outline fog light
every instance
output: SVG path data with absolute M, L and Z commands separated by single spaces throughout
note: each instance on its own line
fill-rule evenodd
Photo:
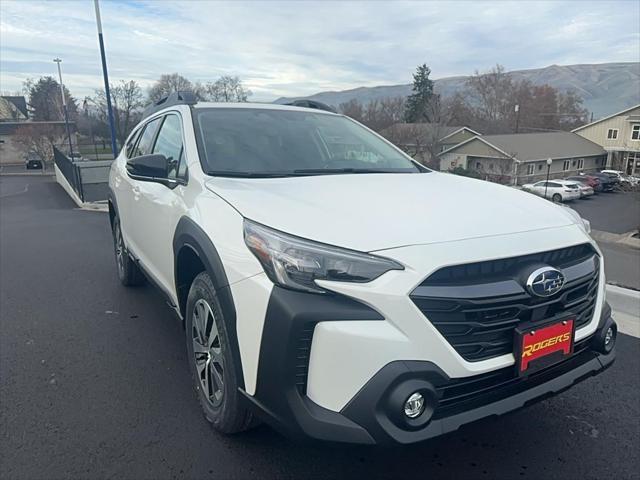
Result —
M 613 339 L 614 334 L 613 329 L 614 328 L 610 327 L 606 330 L 604 342 L 605 346 L 609 345 L 610 343 Z
M 605 353 L 609 353 L 613 348 L 615 343 L 616 331 L 614 326 L 610 326 L 606 331 L 604 337 L 603 345 Z
M 418 392 L 414 392 L 405 402 L 404 407 L 404 412 L 407 417 L 412 418 L 416 418 L 421 415 L 424 410 L 424 398 L 422 394 Z

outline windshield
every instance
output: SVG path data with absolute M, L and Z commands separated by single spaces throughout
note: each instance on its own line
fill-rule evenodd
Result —
M 390 145 L 353 121 L 342 116 L 300 111 L 239 108 L 204 108 L 194 110 L 198 145 L 204 168 L 209 175 L 252 176 L 277 176 L 352 173 L 416 173 L 421 171 L 416 165 Z

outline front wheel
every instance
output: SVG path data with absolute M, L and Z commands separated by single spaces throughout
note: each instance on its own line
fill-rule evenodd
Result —
M 211 279 L 206 272 L 202 272 L 194 280 L 188 294 L 185 325 L 187 350 L 193 384 L 206 419 L 220 432 L 230 434 L 246 430 L 253 425 L 253 417 L 242 402 L 238 387 L 236 368 L 231 351 L 223 312 Z
M 562 196 L 559 194 L 557 193 L 552 196 L 552 201 L 555 203 L 561 203 L 562 201 Z

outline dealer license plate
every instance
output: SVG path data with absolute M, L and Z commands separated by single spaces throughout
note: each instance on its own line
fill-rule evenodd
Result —
M 527 375 L 561 361 L 573 353 L 575 318 L 566 318 L 551 323 L 541 324 L 530 324 L 519 326 L 515 331 L 515 340 L 514 338 L 516 366 L 518 374 Z

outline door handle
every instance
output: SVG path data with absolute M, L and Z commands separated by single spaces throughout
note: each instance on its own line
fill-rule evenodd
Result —
M 132 190 L 133 190 L 133 193 L 138 194 L 140 194 L 140 187 L 138 186 L 134 186 Z

